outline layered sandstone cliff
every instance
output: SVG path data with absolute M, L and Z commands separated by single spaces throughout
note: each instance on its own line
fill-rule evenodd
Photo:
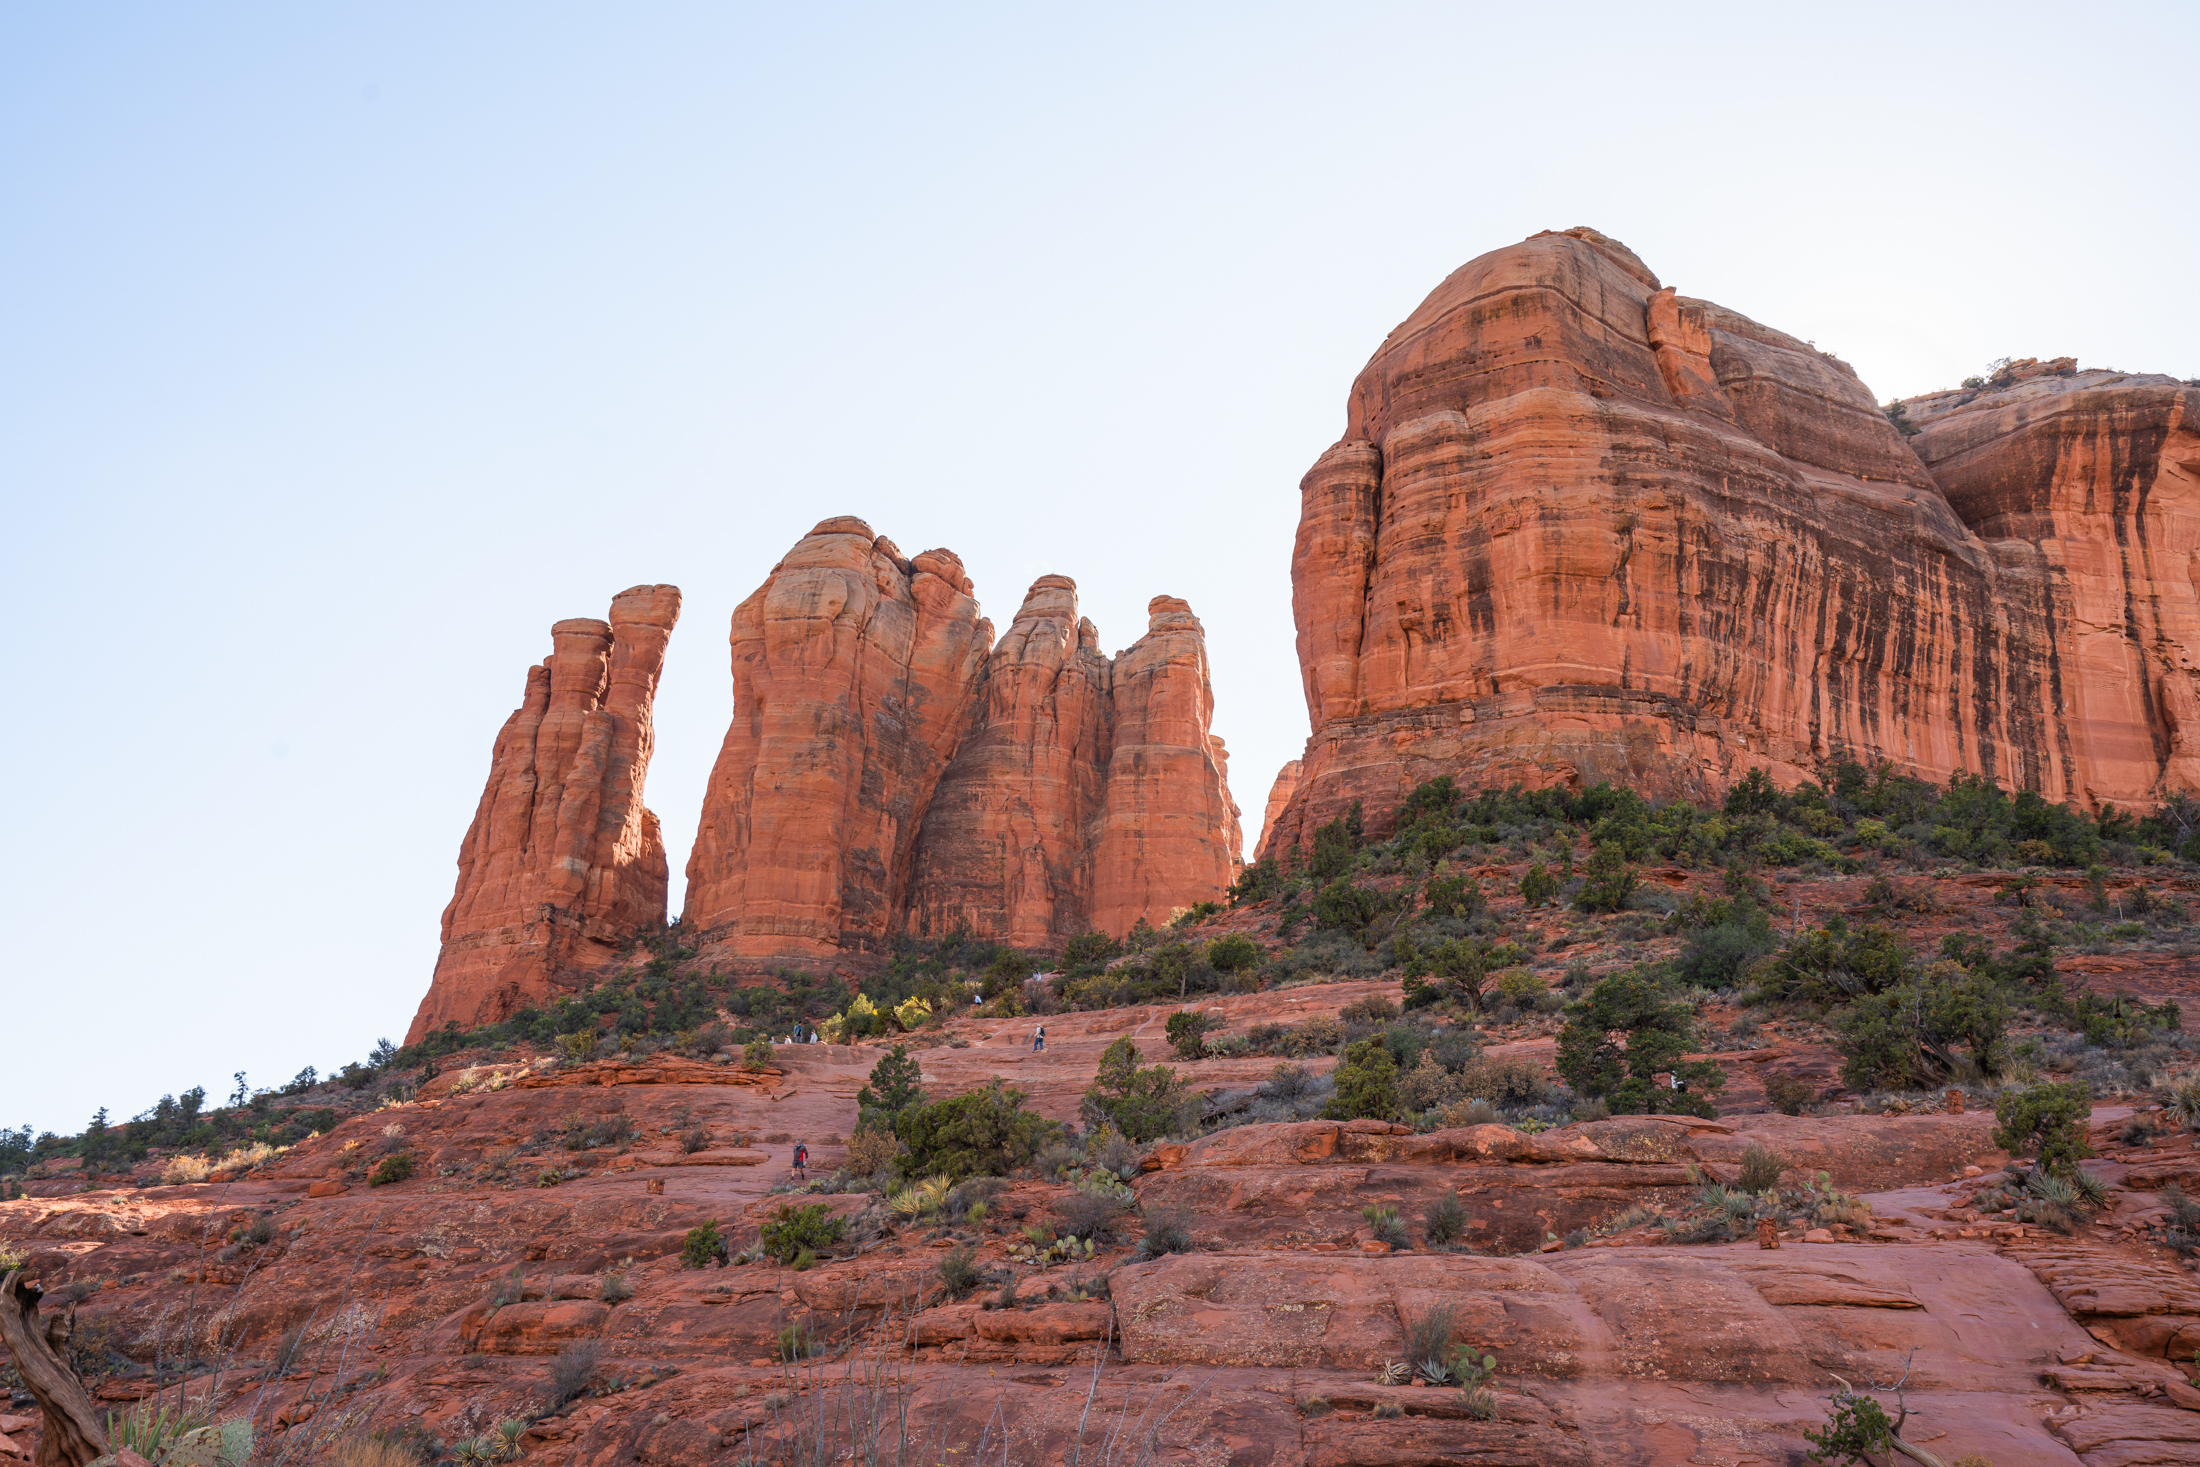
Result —
M 456 891 L 442 918 L 442 946 L 431 986 L 407 1034 L 410 1043 L 451 1021 L 465 1027 L 501 1020 L 525 1004 L 549 996 L 556 973 L 600 964 L 637 930 L 665 920 L 669 872 L 657 819 L 642 803 L 653 740 L 652 708 L 666 645 L 681 605 L 676 586 L 632 587 L 613 599 L 608 620 L 571 619 L 552 626 L 553 654 L 529 671 L 523 700 L 496 737 L 489 778 L 459 853 Z
M 1294 791 L 1263 848 L 1284 849 L 1358 798 L 1378 823 L 1414 785 L 1441 772 L 1471 785 L 1614 779 L 1657 793 L 1708 797 L 1755 765 L 1792 784 L 1834 758 L 1880 759 L 1933 779 L 1964 770 L 2083 804 L 2139 802 L 2193 781 L 2181 754 L 2191 597 L 2188 452 L 2192 392 L 2151 378 L 2144 403 L 2022 410 L 1974 404 L 1906 442 L 1844 362 L 1710 302 L 1678 296 L 1616 240 L 1579 228 L 1491 252 L 1456 271 L 1385 341 L 1352 388 L 1345 435 L 1305 476 L 1293 568 L 1294 608 L 1312 733 Z M 2077 669 L 2113 680 L 2096 699 L 2073 696 Z M 2109 551 L 2119 533 L 2151 554 Z
M 1119 934 L 1141 918 L 1159 923 L 1175 908 L 1218 897 L 1232 878 L 1241 840 L 1221 743 L 1211 735 L 1212 697 L 1202 630 L 1183 601 L 1155 598 L 1147 636 L 1114 660 L 1104 656 L 1068 577 L 1042 576 L 996 647 L 956 557 L 938 549 L 908 560 L 860 519 L 838 518 L 817 526 L 734 615 L 734 719 L 712 777 L 688 877 L 687 940 L 729 957 L 815 956 L 878 948 L 894 933 L 956 931 L 1044 948 L 1095 926 Z

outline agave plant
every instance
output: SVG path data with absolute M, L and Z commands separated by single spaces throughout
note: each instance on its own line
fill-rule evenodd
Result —
M 1401 1386 L 1406 1384 L 1412 1379 L 1413 1371 L 1410 1365 L 1403 1361 L 1390 1361 L 1383 1365 L 1378 1375 L 1376 1383 L 1385 1386 Z
M 1455 1374 L 1451 1366 L 1444 1361 L 1434 1358 L 1424 1359 L 1418 1371 L 1423 1379 L 1433 1386 L 1444 1386 L 1454 1384 L 1456 1380 Z

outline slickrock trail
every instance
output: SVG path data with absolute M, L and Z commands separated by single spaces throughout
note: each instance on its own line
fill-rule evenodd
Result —
M 1423 1134 L 1375 1121 L 1246 1125 L 1155 1151 L 1133 1185 L 1148 1212 L 1184 1209 L 1197 1249 L 1140 1263 L 1122 1243 L 1049 1268 L 1009 1253 L 1070 1189 L 1037 1180 L 1009 1184 L 973 1236 L 977 1263 L 1018 1273 L 1020 1308 L 946 1296 L 939 1265 L 948 1245 L 921 1226 L 879 1230 L 801 1273 L 766 1262 L 689 1270 L 678 1258 L 687 1229 L 718 1219 L 735 1251 L 754 1241 L 802 1139 L 820 1176 L 835 1167 L 879 1046 L 781 1046 L 768 1073 L 666 1057 L 476 1071 L 467 1094 L 451 1069 L 419 1101 L 356 1116 L 243 1181 L 35 1197 L 0 1205 L 0 1230 L 49 1290 L 86 1285 L 76 1328 L 172 1367 L 189 1363 L 198 1390 L 302 1450 L 315 1432 L 414 1429 L 450 1443 L 535 1414 L 558 1353 L 592 1340 L 602 1349 L 597 1393 L 533 1422 L 523 1439 L 527 1460 L 548 1464 L 737 1462 L 862 1372 L 894 1364 L 895 1391 L 943 1442 L 1007 1431 L 1009 1461 L 1062 1461 L 1083 1420 L 1089 1451 L 1120 1412 L 1154 1430 L 1158 1461 L 1319 1464 L 1795 1462 L 1832 1378 L 1891 1380 L 1910 1359 L 1911 1437 L 1951 1462 L 2131 1464 L 2200 1461 L 2200 1395 L 2173 1364 L 2200 1343 L 2200 1286 L 2137 1232 L 2163 1179 L 2200 1180 L 2190 1136 L 2129 1149 L 2109 1139 L 2126 1111 L 2104 1107 L 2094 1123 L 2112 1206 L 2073 1238 L 1980 1217 L 1968 1204 L 2001 1162 L 1984 1115 L 1624 1117 L 1531 1133 L 1489 1124 Z M 1817 1243 L 1679 1245 L 1639 1225 L 1568 1248 L 1552 1240 L 1732 1174 L 1753 1140 L 1871 1203 L 1870 1217 Z M 1049 1116 L 1072 1115 L 1105 1046 L 1125 1033 L 1155 1058 L 1168 1004 L 1048 1017 L 1046 1051 L 1031 1052 L 1032 1020 L 954 1019 L 919 1056 L 934 1098 L 1003 1078 Z M 1405 1329 L 1440 1304 L 1456 1311 L 1451 1336 L 1496 1354 L 1495 1419 L 1473 1420 L 1452 1390 L 1377 1381 L 1406 1352 Z M 1395 986 L 1367 981 L 1208 999 L 1226 1031 L 1323 1015 Z M 1389 1205 L 1410 1220 L 1445 1193 L 1466 1207 L 1468 1249 L 1395 1251 L 1373 1239 L 1361 1209 Z M 419 1163 L 413 1179 L 373 1189 L 347 1176 L 342 1157 L 378 1148 L 393 1125 Z M 1252 1085 L 1273 1059 L 1189 1062 L 1179 1072 L 1204 1088 Z M 587 1153 L 559 1147 L 564 1128 L 625 1118 L 633 1139 Z M 845 1355 L 774 1363 L 790 1324 L 844 1344 Z M 142 1364 L 100 1380 L 101 1403 L 151 1397 L 159 1381 Z M 266 1243 L 228 1241 L 259 1216 L 274 1223 Z M 813 1199 L 852 1214 L 870 1200 L 859 1192 Z M 537 1173 L 568 1163 L 586 1174 L 545 1187 Z M 699 1122 L 708 1136 L 686 1152 L 673 1133 Z

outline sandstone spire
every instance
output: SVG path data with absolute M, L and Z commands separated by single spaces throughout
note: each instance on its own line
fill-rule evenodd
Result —
M 525 1003 L 546 998 L 559 971 L 594 966 L 635 930 L 665 920 L 668 872 L 657 820 L 642 802 L 653 739 L 652 706 L 666 645 L 681 605 L 676 586 L 635 586 L 613 598 L 609 621 L 573 618 L 552 626 L 552 656 L 529 670 L 524 698 L 497 736 L 488 781 L 459 853 L 457 887 L 442 920 L 443 944 L 430 988 L 408 1032 L 408 1043 L 451 1021 L 465 1027 L 500 1020 Z

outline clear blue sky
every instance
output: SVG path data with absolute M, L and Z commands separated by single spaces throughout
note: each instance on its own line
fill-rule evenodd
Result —
M 1251 835 L 1273 772 L 1305 739 L 1287 587 L 1298 476 L 1340 430 L 1349 381 L 1386 332 L 1459 262 L 1539 230 L 1588 223 L 1630 243 L 1666 280 L 1840 352 L 1883 398 L 1951 384 L 2005 353 L 2200 376 L 2191 5 L 2059 7 L 1270 6 L 182 5 L 44 3 L 0 10 L 0 551 L 23 663 L 4 733 L 7 1065 L 0 1067 L 0 1123 L 75 1130 L 100 1103 L 127 1117 L 166 1092 L 331 1067 L 402 1031 L 421 994 L 492 739 L 558 618 L 596 614 L 633 582 L 682 585 L 649 790 L 681 868 L 729 706 L 728 614 L 812 522 L 858 512 L 905 547 L 958 550 L 1001 625 L 1039 573 L 1073 574 L 1110 650 L 1134 640 L 1152 594 L 1185 595 L 1208 626 L 1222 732 Z

